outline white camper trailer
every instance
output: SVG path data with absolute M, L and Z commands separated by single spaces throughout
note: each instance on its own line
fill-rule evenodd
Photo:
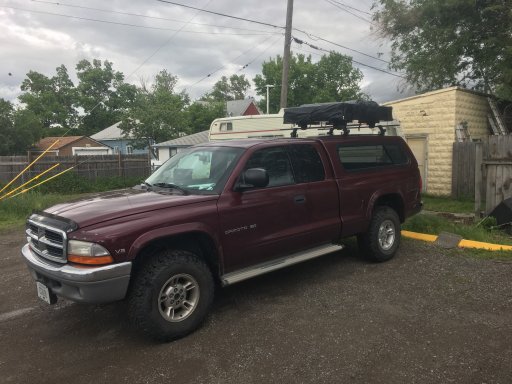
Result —
M 321 125 L 310 127 L 305 130 L 297 129 L 296 124 L 283 124 L 284 113 L 284 109 L 281 109 L 278 114 L 256 115 L 227 117 L 215 119 L 210 126 L 209 136 L 209 140 L 213 141 L 254 138 L 290 138 L 295 128 L 299 138 L 309 137 L 322 136 L 329 134 L 329 127 Z M 379 132 L 379 128 L 370 128 L 366 125 L 360 126 L 356 123 L 347 124 L 351 129 L 350 134 L 374 134 Z M 397 135 L 402 136 L 398 121 L 386 121 L 378 123 L 386 129 L 386 135 L 396 136 Z
M 259 138 L 275 138 L 290 137 L 292 130 L 293 124 L 283 124 L 283 117 L 284 111 L 282 108 L 278 114 L 239 116 L 220 118 L 214 120 L 210 127 L 209 140 L 214 141 L 236 139 Z M 315 136 L 319 133 L 307 131 L 307 136 Z M 305 131 L 300 133 L 299 137 L 305 137 Z

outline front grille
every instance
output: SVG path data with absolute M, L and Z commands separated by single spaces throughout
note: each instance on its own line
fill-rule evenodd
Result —
M 37 255 L 44 258 L 55 262 L 64 263 L 67 261 L 66 252 L 66 243 L 67 237 L 65 231 L 52 227 L 42 222 L 29 219 L 27 223 L 27 227 L 26 232 L 30 247 Z

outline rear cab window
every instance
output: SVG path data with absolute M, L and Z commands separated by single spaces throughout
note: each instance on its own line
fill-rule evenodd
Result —
M 393 143 L 369 144 L 370 145 L 350 143 L 351 144 L 341 144 L 337 146 L 337 152 L 340 163 L 343 168 L 348 171 L 359 171 L 384 167 L 406 165 L 410 162 L 407 154 L 401 146 L 397 143 Z

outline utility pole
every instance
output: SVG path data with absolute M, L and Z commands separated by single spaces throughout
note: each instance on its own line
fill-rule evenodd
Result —
M 266 87 L 266 113 L 268 116 L 269 112 L 269 89 L 274 87 L 274 85 L 271 85 L 267 84 Z
M 293 6 L 293 0 L 288 0 L 287 7 L 286 23 L 285 36 L 285 41 L 283 59 L 282 80 L 281 87 L 281 91 L 280 108 L 284 108 L 287 106 L 288 86 L 288 77 L 290 61 L 291 34 L 292 28 Z

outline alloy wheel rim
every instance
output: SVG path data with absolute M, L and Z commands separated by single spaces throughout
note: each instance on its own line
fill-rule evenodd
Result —
M 169 278 L 161 288 L 158 298 L 158 304 L 159 312 L 166 321 L 173 322 L 179 322 L 184 320 L 191 315 L 197 306 L 199 299 L 199 286 L 196 280 L 189 274 L 176 274 Z
M 387 251 L 392 248 L 394 244 L 396 235 L 395 226 L 391 220 L 386 220 L 381 223 L 379 228 L 378 235 L 379 246 L 380 246 L 382 250 Z

